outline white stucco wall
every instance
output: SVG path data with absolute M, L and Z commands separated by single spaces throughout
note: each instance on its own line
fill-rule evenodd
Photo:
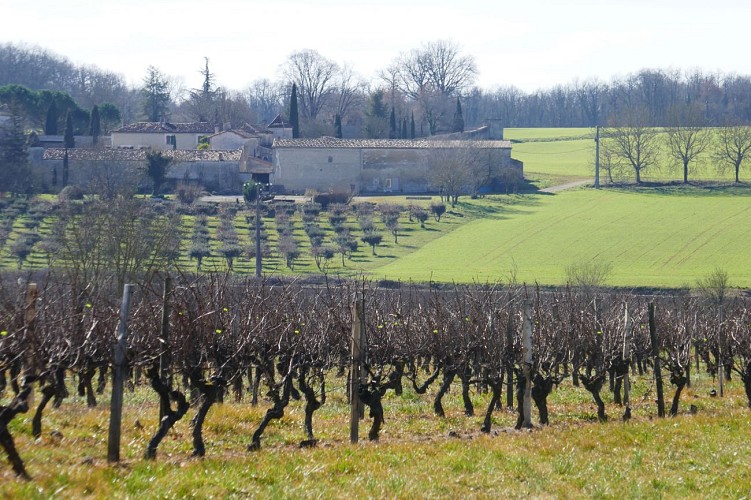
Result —
M 159 150 L 172 149 L 172 146 L 167 144 L 166 136 L 171 135 L 176 135 L 176 149 L 197 149 L 199 138 L 207 134 L 183 133 L 170 134 L 168 133 L 134 133 L 112 132 L 112 147 L 115 148 L 126 146 L 130 146 L 137 148 L 144 146 Z

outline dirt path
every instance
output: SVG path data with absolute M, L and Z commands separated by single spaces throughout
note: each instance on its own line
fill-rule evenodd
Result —
M 549 193 L 555 193 L 576 187 L 577 187 L 591 183 L 591 180 L 578 180 L 580 181 L 575 181 L 546 188 L 540 190 L 540 192 Z

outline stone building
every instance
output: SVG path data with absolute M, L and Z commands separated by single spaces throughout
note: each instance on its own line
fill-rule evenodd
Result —
M 219 128 L 209 122 L 182 123 L 154 122 L 136 122 L 124 126 L 111 132 L 111 148 L 134 149 L 145 149 L 166 150 L 170 149 L 185 150 L 197 149 L 200 139 L 220 132 Z
M 471 153 L 474 162 L 481 162 L 487 169 L 488 179 L 522 180 L 523 174 L 523 163 L 511 158 L 511 141 L 495 140 L 449 139 L 435 137 L 428 139 L 341 139 L 323 137 L 316 139 L 278 139 L 274 141 L 273 173 L 271 181 L 279 191 L 291 193 L 302 193 L 309 189 L 320 191 L 341 190 L 356 193 L 423 193 L 437 190 L 432 180 L 431 171 L 441 158 L 445 158 L 458 152 Z
M 144 189 L 148 188 L 150 182 L 145 175 L 146 159 L 147 150 L 113 149 L 88 149 L 76 148 L 68 150 L 69 185 L 78 185 L 85 189 L 99 190 L 122 183 L 134 183 Z M 166 177 L 166 187 L 173 187 L 179 182 L 189 182 L 199 185 L 210 192 L 225 194 L 236 194 L 241 192 L 243 182 L 249 181 L 250 175 L 240 171 L 242 151 L 194 150 L 167 150 L 162 153 L 171 160 Z M 36 178 L 44 190 L 55 191 L 61 188 L 65 149 L 44 148 L 31 148 L 30 154 L 32 167 Z

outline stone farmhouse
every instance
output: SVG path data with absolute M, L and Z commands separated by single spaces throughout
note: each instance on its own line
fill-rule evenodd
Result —
M 111 131 L 111 148 L 126 149 L 153 149 L 157 150 L 176 149 L 184 150 L 197 149 L 201 139 L 219 132 L 219 128 L 208 122 L 187 123 L 149 122 L 135 122 Z
M 339 139 L 328 137 L 313 139 L 276 139 L 273 144 L 273 173 L 271 181 L 280 192 L 302 193 L 309 188 L 323 192 L 334 190 L 356 193 L 422 193 L 434 191 L 438 188 L 432 181 L 431 170 L 453 155 L 470 156 L 473 163 L 481 164 L 480 168 L 491 181 L 491 189 L 505 182 L 519 182 L 523 177 L 523 162 L 511 158 L 511 142 L 490 137 L 499 137 L 503 134 L 490 125 L 467 132 L 442 135 L 419 139 Z
M 312 139 L 292 139 L 292 126 L 279 114 L 267 127 L 257 127 L 247 124 L 233 128 L 226 124 L 221 128 L 208 123 L 137 122 L 112 131 L 111 141 L 102 141 L 96 148 L 85 141 L 76 142 L 76 148 L 68 150 L 69 183 L 85 186 L 95 180 L 109 179 L 118 171 L 128 178 L 140 177 L 142 184 L 147 151 L 159 150 L 172 159 L 167 175 L 167 185 L 188 182 L 198 183 L 211 193 L 239 194 L 243 183 L 250 180 L 272 184 L 275 193 L 301 194 L 310 189 L 322 192 L 334 190 L 356 193 L 424 193 L 436 190 L 431 174 L 437 162 L 459 151 L 471 151 L 492 183 L 489 189 L 498 189 L 499 183 L 519 181 L 523 176 L 523 164 L 511 157 L 511 143 L 500 139 L 503 132 L 492 125 L 466 132 L 418 139 L 338 139 L 327 137 Z M 32 163 L 42 187 L 52 190 L 61 173 L 65 150 L 53 140 L 29 149 Z M 198 149 L 200 142 L 208 143 L 209 149 Z

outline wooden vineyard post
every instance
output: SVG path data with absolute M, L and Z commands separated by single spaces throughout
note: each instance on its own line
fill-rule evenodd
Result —
M 36 310 L 36 306 L 38 295 L 38 288 L 36 283 L 28 283 L 27 290 L 24 321 L 25 339 L 25 352 L 23 360 L 22 384 L 29 385 L 31 389 L 27 398 L 27 403 L 32 407 L 34 403 L 34 396 L 33 385 L 24 380 L 37 374 L 35 353 L 37 346 L 35 331 Z
M 532 428 L 531 413 L 531 395 L 532 383 L 531 378 L 533 358 L 532 355 L 532 322 L 531 324 L 532 308 L 531 302 L 528 298 L 523 305 L 523 338 L 522 347 L 523 365 L 522 367 L 524 379 L 523 410 L 523 420 L 522 427 L 527 428 Z
M 648 307 L 649 317 L 649 326 L 654 368 L 654 374 L 657 394 L 658 416 L 663 418 L 665 415 L 665 407 L 659 355 L 659 347 L 657 341 L 657 336 L 655 318 L 655 307 L 654 302 L 650 302 Z
M 623 420 L 625 421 L 631 418 L 630 397 L 630 374 L 632 325 L 627 301 L 624 305 L 624 340 L 622 358 L 627 367 L 624 374 L 623 387 L 624 394 L 623 397 L 623 402 L 625 409 Z
M 161 331 L 160 335 L 161 351 L 159 362 L 159 374 L 163 381 L 171 388 L 171 383 L 167 378 L 169 375 L 169 368 L 171 361 L 169 342 L 169 336 L 170 300 L 172 281 L 170 276 L 166 276 L 164 284 L 162 318 Z M 160 414 L 159 419 L 161 420 L 169 410 L 162 401 L 160 404 Z
M 364 349 L 363 341 L 364 323 L 364 297 L 358 293 L 352 307 L 353 316 L 352 331 L 352 343 L 351 356 L 350 379 L 350 440 L 352 444 L 358 443 L 359 427 L 359 421 L 363 412 L 363 406 L 358 394 L 358 391 L 362 376 L 362 365 Z
M 512 363 L 509 361 L 507 369 L 507 378 L 508 382 L 506 386 L 507 387 L 506 396 L 507 404 L 505 405 L 509 408 L 514 408 L 514 373 Z M 513 302 L 509 301 L 508 307 L 509 311 L 506 327 L 506 350 L 511 351 L 513 345 L 514 327 L 513 319 L 515 315 L 511 313 L 513 306 Z M 509 355 L 506 360 L 507 362 L 511 359 Z
M 115 346 L 111 406 L 108 442 L 108 462 L 118 462 L 120 458 L 120 444 L 124 381 L 125 375 L 129 308 L 133 284 L 124 285 L 118 328 L 117 342 Z
M 720 398 L 724 396 L 724 378 L 725 378 L 723 361 L 724 351 L 724 332 L 723 328 L 724 318 L 724 310 L 721 302 L 718 307 L 718 345 L 717 368 L 717 375 L 719 387 L 718 393 Z

